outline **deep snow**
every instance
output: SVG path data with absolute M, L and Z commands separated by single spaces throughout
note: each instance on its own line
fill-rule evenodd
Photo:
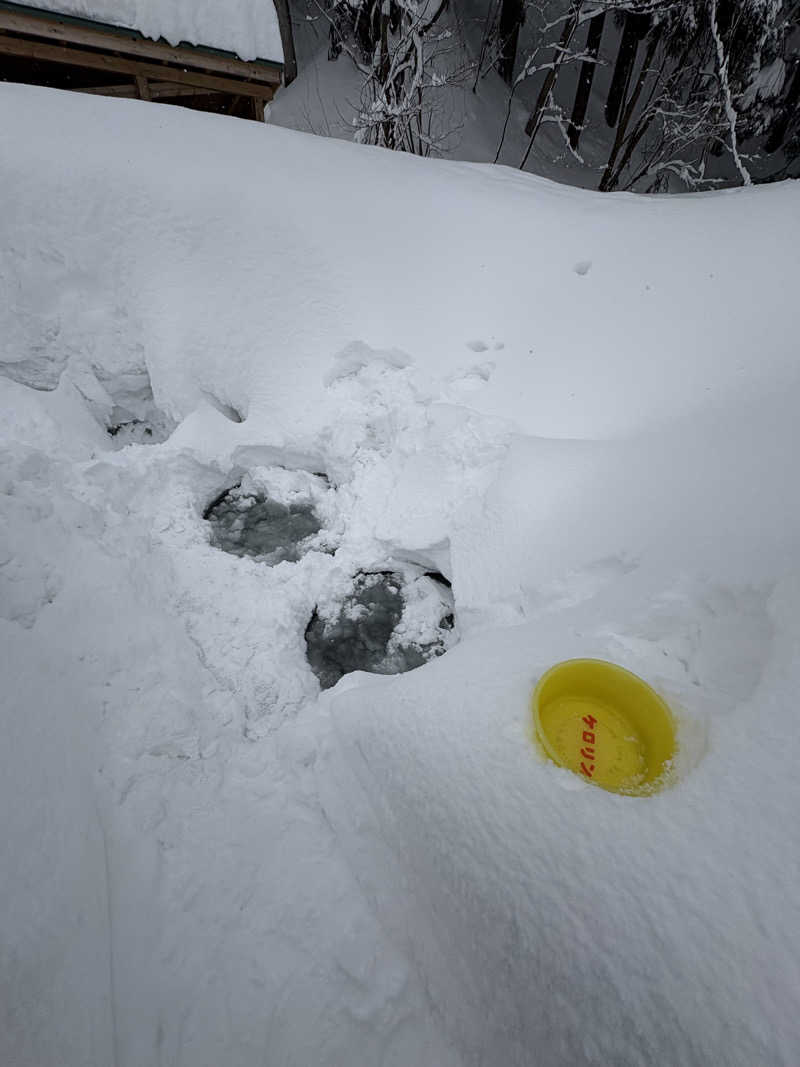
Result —
M 24 1067 L 339 1065 L 793 1065 L 800 1045 L 796 693 L 800 680 L 799 498 L 795 488 L 799 386 L 794 322 L 800 194 L 795 184 L 670 200 L 589 194 L 499 168 L 429 162 L 177 109 L 2 85 L 4 211 L 0 217 L 1 613 L 3 669 L 0 870 L 0 1061 Z M 602 655 L 635 670 L 665 692 L 680 718 L 679 784 L 650 799 L 611 796 L 546 763 L 531 740 L 529 694 L 543 668 L 569 655 Z M 306 660 L 304 630 L 316 607 L 335 613 L 359 572 L 400 564 L 437 571 L 452 581 L 458 640 L 445 655 L 401 677 L 351 674 L 324 695 Z M 245 476 L 282 503 L 309 493 L 331 544 L 272 567 L 213 547 L 204 509 Z M 149 442 L 118 445 L 119 410 L 160 422 Z

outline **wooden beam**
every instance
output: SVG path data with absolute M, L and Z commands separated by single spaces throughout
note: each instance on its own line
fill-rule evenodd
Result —
M 211 95 L 208 90 L 199 89 L 195 87 L 167 82 L 157 82 L 147 81 L 151 99 L 189 97 L 201 95 Z M 139 98 L 138 88 L 134 83 L 125 84 L 79 87 L 70 86 L 68 90 L 85 94 L 127 98 Z
M 70 86 L 70 91 L 80 92 L 86 94 L 99 95 L 124 98 L 138 98 L 138 90 L 136 84 L 132 83 L 86 87 L 79 88 Z M 191 92 L 197 91 L 192 89 Z
M 147 79 L 140 75 L 136 77 L 136 82 L 139 98 L 143 100 L 148 101 L 152 99 L 150 90 Z
M 278 20 L 284 58 L 284 84 L 288 86 L 297 77 L 297 64 L 290 9 L 288 0 L 273 0 Z
M 62 43 L 101 49 L 143 59 L 152 59 L 181 66 L 258 82 L 276 87 L 281 84 L 281 70 L 279 65 L 271 67 L 257 61 L 247 62 L 234 57 L 219 56 L 201 50 L 183 46 L 174 47 L 162 42 L 157 42 L 121 34 L 112 27 L 107 30 L 94 29 L 66 22 L 56 21 L 57 16 L 43 17 L 0 10 L 0 30 L 58 41 Z
M 152 99 L 188 97 L 207 94 L 206 90 L 199 90 L 195 87 L 166 82 L 148 82 L 148 84 Z
M 0 54 L 9 55 L 47 62 L 52 62 L 117 74 L 124 74 L 159 80 L 167 78 L 172 81 L 217 93 L 237 93 L 266 101 L 271 99 L 274 94 L 274 86 L 229 78 L 223 78 L 161 65 L 146 63 L 118 56 L 87 51 L 83 49 L 44 43 L 0 34 Z

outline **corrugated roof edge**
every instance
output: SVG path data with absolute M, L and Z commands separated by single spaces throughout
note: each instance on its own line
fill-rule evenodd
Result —
M 10 0 L 0 0 L 0 9 L 27 15 L 47 20 L 89 28 L 99 28 L 110 34 L 133 40 L 151 40 L 139 31 L 108 23 L 38 8 L 32 5 L 15 3 Z M 203 45 L 196 45 L 182 40 L 176 47 L 190 49 L 195 52 L 223 58 L 235 59 L 241 62 L 279 70 L 283 70 L 284 64 L 278 61 L 260 58 L 252 60 L 243 60 L 234 52 Z M 170 45 L 164 38 L 159 38 L 159 42 Z

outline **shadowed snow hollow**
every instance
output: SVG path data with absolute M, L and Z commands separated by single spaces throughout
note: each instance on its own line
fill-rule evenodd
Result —
M 346 674 L 356 671 L 390 675 L 409 671 L 444 653 L 449 645 L 454 622 L 452 600 L 446 587 L 423 575 L 406 582 L 401 575 L 388 572 L 357 575 L 352 591 L 336 613 L 326 618 L 315 612 L 305 634 L 308 659 L 323 689 L 331 688 Z
M 235 486 L 207 508 L 204 517 L 212 524 L 211 543 L 222 550 L 238 556 L 249 556 L 262 562 L 273 564 L 283 561 L 296 562 L 303 553 L 305 544 L 320 531 L 320 522 L 310 502 L 279 503 L 254 491 Z

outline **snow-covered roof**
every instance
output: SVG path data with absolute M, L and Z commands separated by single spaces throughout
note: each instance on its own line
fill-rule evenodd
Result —
M 78 17 L 138 31 L 147 37 L 155 39 L 163 38 L 174 45 L 184 42 L 211 47 L 233 52 L 243 60 L 266 59 L 283 63 L 283 53 L 278 21 L 273 0 L 152 0 L 29 0 L 30 5 L 40 9 Z

